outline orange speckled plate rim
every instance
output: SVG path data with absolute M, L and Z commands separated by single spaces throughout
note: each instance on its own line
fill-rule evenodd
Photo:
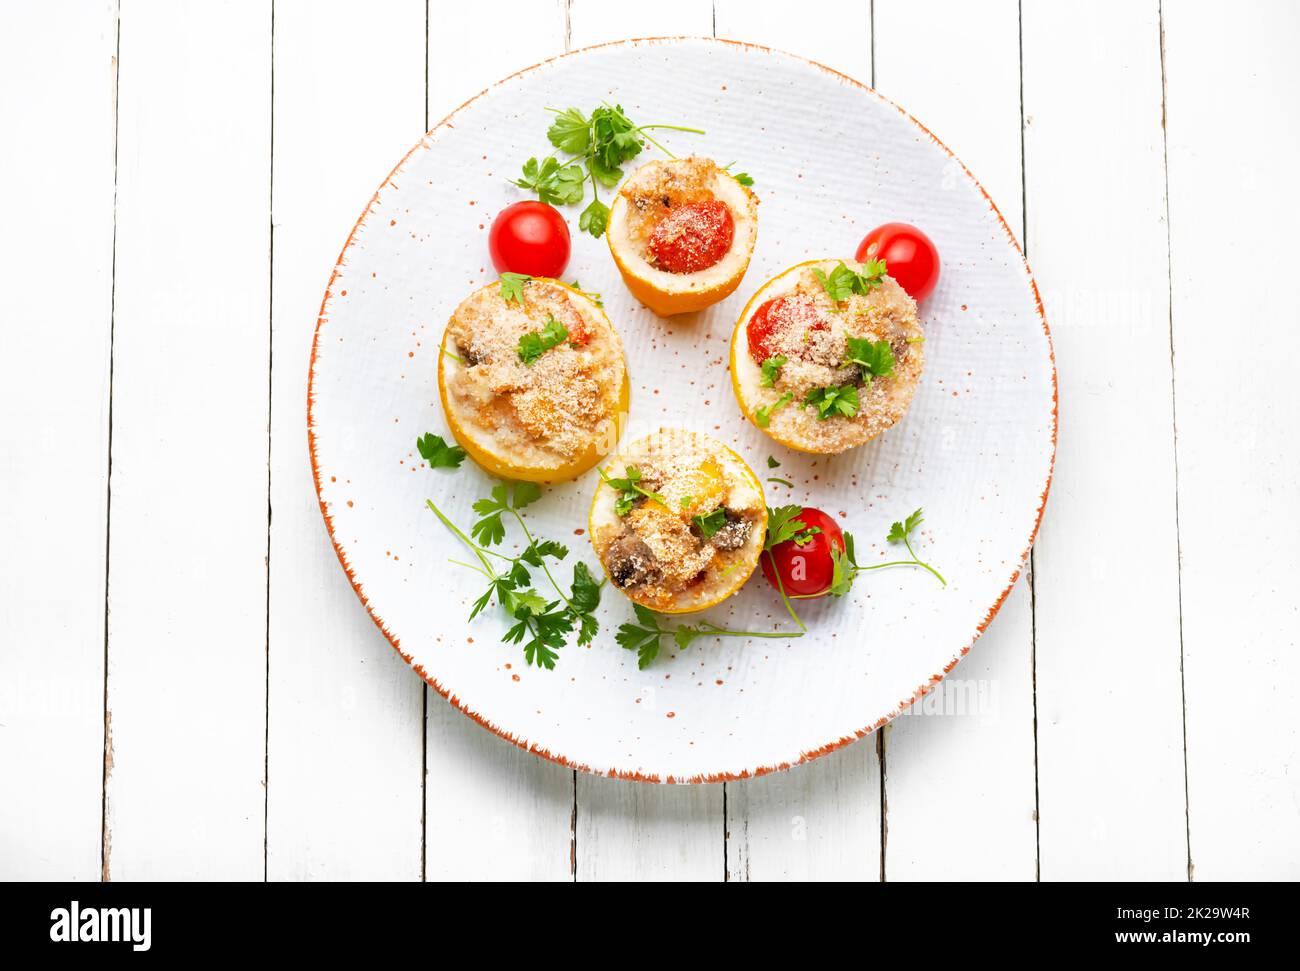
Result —
M 819 758 L 876 731 L 932 690 L 970 650 L 989 625 L 1012 590 L 1028 558 L 1041 523 L 1054 471 L 1058 426 L 1058 388 L 1055 358 L 1050 331 L 1039 292 L 1021 246 L 992 198 L 961 160 L 934 134 L 901 107 L 861 82 L 813 60 L 759 45 L 717 38 L 680 36 L 630 39 L 594 45 L 550 58 L 510 75 L 469 99 L 446 116 L 404 155 L 373 194 L 345 241 L 325 291 L 314 334 L 309 369 L 307 399 L 307 430 L 311 469 L 321 513 L 335 551 L 349 581 L 369 616 L 400 656 L 441 696 L 479 725 L 535 756 L 590 774 L 648 783 L 691 784 L 736 781 L 759 777 Z M 313 415 L 315 374 L 321 329 L 325 325 L 333 288 L 358 230 L 365 223 L 382 192 L 432 132 L 451 125 L 457 115 L 489 90 L 551 63 L 599 48 L 651 44 L 672 44 L 681 42 L 728 45 L 791 57 L 862 90 L 902 114 L 956 162 L 977 187 L 1002 226 L 1011 245 L 1021 257 L 1047 342 L 1052 376 L 1051 457 L 1033 525 L 1018 566 L 968 642 L 940 671 L 933 674 L 893 711 L 859 730 L 802 753 L 796 761 L 731 772 L 703 774 L 682 778 L 614 769 L 599 770 L 513 735 L 469 707 L 447 686 L 441 684 L 407 653 L 367 597 L 334 530 L 333 520 L 321 494 L 321 482 Z

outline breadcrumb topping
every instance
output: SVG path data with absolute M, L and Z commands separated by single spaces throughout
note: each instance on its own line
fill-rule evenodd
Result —
M 674 160 L 655 160 L 640 167 L 629 177 L 620 190 L 627 203 L 628 236 L 644 260 L 655 266 L 655 258 L 650 242 L 656 227 L 675 210 L 693 204 L 717 200 L 712 186 L 718 176 L 725 173 L 713 160 L 704 157 L 693 156 Z
M 606 468 L 613 479 L 626 478 L 630 466 L 640 472 L 639 486 L 659 498 L 638 497 L 625 517 L 598 525 L 592 541 L 614 583 L 635 601 L 659 610 L 679 606 L 683 595 L 703 601 L 726 595 L 737 578 L 746 577 L 761 548 L 764 501 L 748 468 L 734 454 L 706 436 L 671 430 L 639 440 Z M 711 515 L 707 528 L 700 521 Z
M 491 451 L 507 454 L 526 465 L 537 467 L 559 466 L 576 458 L 605 433 L 616 415 L 624 371 L 622 344 L 606 319 L 586 299 L 555 283 L 531 280 L 523 284 L 523 302 L 504 300 L 496 283 L 480 288 L 457 307 L 448 325 L 443 346 L 461 360 L 448 366 L 450 397 L 477 439 L 485 439 Z M 567 330 L 566 339 L 526 364 L 519 352 L 521 337 L 542 330 L 554 320 Z
M 836 303 L 829 298 L 813 271 L 818 268 L 828 273 L 839 261 L 828 261 L 801 268 L 793 286 L 777 296 L 769 321 L 773 326 L 763 345 L 785 359 L 772 386 L 748 389 L 751 407 L 771 407 L 768 430 L 779 439 L 793 441 L 818 452 L 838 452 L 871 439 L 896 423 L 908 409 L 924 364 L 923 332 L 914 300 L 888 275 L 879 287 Z M 873 378 L 855 364 L 846 363 L 847 337 L 889 342 L 894 358 L 893 375 Z M 821 420 L 815 407 L 802 404 L 811 390 L 855 385 L 860 403 L 853 418 L 837 414 Z M 776 405 L 785 394 L 791 395 L 786 405 Z

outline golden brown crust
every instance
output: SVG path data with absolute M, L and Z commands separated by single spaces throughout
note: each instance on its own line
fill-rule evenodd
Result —
M 631 466 L 641 474 L 639 485 L 657 498 L 638 496 L 622 517 L 615 508 L 616 491 L 602 481 L 593 506 L 591 527 L 593 546 L 613 584 L 635 602 L 660 611 L 699 609 L 728 596 L 748 577 L 758 559 L 766 517 L 766 504 L 753 472 L 731 451 L 708 436 L 668 429 L 634 443 L 606 467 L 606 474 L 615 479 L 625 478 Z M 713 515 L 707 526 L 700 519 Z
M 753 300 L 736 338 L 735 381 L 751 421 L 758 408 L 771 408 L 766 432 L 778 440 L 809 451 L 832 454 L 866 442 L 895 424 L 907 411 L 919 382 L 924 364 L 924 335 L 915 302 L 891 277 L 884 277 L 879 287 L 837 303 L 829 299 L 814 270 L 830 273 L 841 261 L 820 261 L 790 270 Z M 746 332 L 753 317 L 769 300 L 793 296 L 795 326 L 777 330 L 770 349 L 787 359 L 771 387 L 760 385 L 758 363 L 750 357 Z M 878 341 L 887 340 L 894 357 L 893 375 L 866 379 L 859 367 L 845 362 L 848 337 Z M 822 420 L 814 407 L 803 404 L 810 390 L 848 385 L 856 387 L 859 401 L 857 414 L 850 418 L 838 414 Z M 860 269 L 858 264 L 845 260 L 851 268 Z M 777 404 L 788 394 L 788 404 Z
M 444 348 L 458 359 L 444 363 L 448 404 L 456 410 L 462 428 L 491 454 L 509 457 L 516 464 L 527 467 L 558 467 L 572 461 L 608 430 L 608 424 L 616 415 L 625 372 L 621 342 L 605 316 L 587 298 L 557 283 L 532 279 L 523 284 L 523 301 L 505 301 L 496 282 L 471 293 L 453 312 L 444 339 Z M 565 327 L 567 339 L 526 362 L 519 353 L 521 337 L 542 332 L 552 320 Z

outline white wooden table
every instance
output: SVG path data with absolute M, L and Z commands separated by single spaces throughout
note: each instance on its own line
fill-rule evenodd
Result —
M 1300 877 L 1300 764 L 1296 710 L 1300 503 L 1296 379 L 1299 318 L 1288 292 L 1300 266 L 1299 4 L 1290 0 L 1110 0 L 1106 2 L 886 0 L 424 1 L 4 0 L 0 23 L 0 878 L 768 879 L 777 878 L 1211 879 Z M 1055 480 L 1030 572 L 934 704 L 865 741 L 787 773 L 727 786 L 653 787 L 579 775 L 510 747 L 427 691 L 365 616 L 332 554 L 310 483 L 304 433 L 306 362 L 321 292 L 346 232 L 383 175 L 426 128 L 491 81 L 548 56 L 612 38 L 709 34 L 786 48 L 870 82 L 936 131 L 984 183 L 1025 243 L 1052 323 L 1060 382 L 1060 442 Z

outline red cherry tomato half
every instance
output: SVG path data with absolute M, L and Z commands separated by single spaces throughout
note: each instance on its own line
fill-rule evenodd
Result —
M 489 233 L 489 250 L 492 262 L 498 273 L 511 272 L 537 277 L 559 278 L 570 258 L 570 234 L 565 220 L 553 206 L 537 201 L 521 201 L 505 208 L 495 218 Z
M 878 227 L 867 234 L 857 249 L 856 258 L 859 262 L 869 259 L 884 259 L 887 264 L 887 271 L 914 300 L 920 302 L 934 290 L 940 276 L 940 260 L 938 252 L 931 240 L 917 227 L 904 223 L 889 223 Z
M 682 205 L 674 208 L 656 226 L 649 241 L 649 246 L 659 268 L 671 273 L 694 273 L 717 264 L 730 249 L 734 236 L 734 222 L 730 209 L 718 199 Z
M 782 338 L 787 332 L 793 330 L 797 333 L 830 329 L 818 313 L 815 305 L 810 298 L 797 294 L 778 297 L 763 303 L 751 317 L 746 330 L 749 351 L 752 359 L 759 364 L 776 355 Z
M 808 535 L 802 544 L 793 539 L 777 544 L 772 550 L 763 552 L 760 560 L 763 574 L 775 589 L 783 590 L 787 596 L 815 597 L 825 595 L 831 587 L 833 574 L 832 547 L 841 552 L 845 549 L 842 531 L 830 515 L 816 508 L 805 507 L 797 518 L 804 523 L 806 530 L 819 530 Z

